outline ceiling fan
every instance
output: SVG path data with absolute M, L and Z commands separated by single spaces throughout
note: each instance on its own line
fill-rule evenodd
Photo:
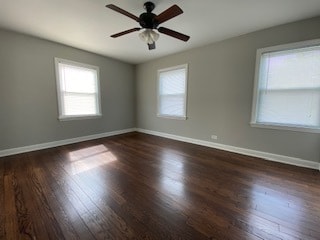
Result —
M 148 44 L 149 50 L 155 49 L 155 41 L 158 41 L 159 35 L 155 30 L 159 32 L 186 42 L 190 37 L 186 35 L 164 27 L 157 27 L 161 24 L 183 13 L 182 9 L 176 5 L 172 6 L 158 15 L 151 13 L 155 7 L 155 3 L 149 1 L 144 3 L 144 7 L 147 12 L 143 13 L 138 17 L 118 7 L 113 4 L 106 5 L 106 7 L 126 16 L 133 19 L 140 24 L 141 27 L 137 27 L 115 34 L 111 35 L 111 37 L 116 38 L 124 35 L 130 33 L 141 30 L 142 28 L 146 30 L 139 34 L 139 36 L 142 40 Z

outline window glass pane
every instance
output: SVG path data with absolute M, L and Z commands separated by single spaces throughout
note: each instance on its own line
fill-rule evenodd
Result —
M 67 65 L 63 64 L 61 64 L 61 70 L 63 85 L 62 84 L 63 91 L 71 92 L 86 93 L 94 93 L 97 91 L 96 88 L 96 73 L 94 70 L 81 68 Z
M 185 69 L 176 69 L 178 70 L 174 70 L 166 72 L 161 72 L 160 75 L 160 93 L 161 95 L 166 94 L 181 94 L 185 92 Z
M 307 46 L 301 43 L 301 47 L 288 50 L 280 50 L 272 51 L 272 48 L 268 48 L 268 51 L 260 55 L 260 66 L 258 80 L 258 84 L 255 114 L 255 118 L 253 122 L 258 123 L 276 125 L 281 125 L 291 127 L 306 127 L 316 129 L 320 129 L 320 46 Z
M 70 94 L 66 93 L 64 96 L 64 107 L 65 115 L 92 115 L 97 113 L 96 105 L 96 100 L 95 95 L 91 94 Z
M 259 112 L 257 121 L 262 122 L 278 124 L 285 124 L 307 126 L 320 126 L 320 91 L 312 90 L 307 91 L 301 90 L 276 90 L 274 91 L 269 91 L 261 94 L 261 104 L 259 108 Z
M 180 67 L 176 67 L 171 69 L 161 70 L 159 71 L 158 88 L 159 103 L 158 104 L 158 114 L 161 115 L 176 117 L 185 117 L 186 115 L 185 111 L 186 107 L 186 66 L 182 66 Z
M 311 88 L 320 87 L 320 47 L 313 47 L 311 48 L 305 48 L 296 50 L 282 51 L 280 52 L 266 53 L 262 55 L 262 73 L 267 75 L 261 79 L 261 87 L 268 89 L 292 89 Z
M 163 96 L 160 103 L 159 110 L 161 114 L 166 115 L 180 116 L 184 116 L 184 96 L 180 96 L 171 95 L 167 96 Z

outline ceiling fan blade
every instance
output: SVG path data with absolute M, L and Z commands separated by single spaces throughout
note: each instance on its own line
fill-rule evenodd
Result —
M 107 6 L 106 4 L 106 7 L 111 9 L 130 18 L 134 19 L 135 21 L 139 22 L 139 18 L 136 16 L 116 6 L 112 4 L 108 4 Z
M 185 35 L 181 33 L 175 31 L 164 27 L 159 27 L 158 30 L 159 32 L 167 35 L 181 40 L 186 42 L 187 41 L 189 40 L 190 36 Z
M 152 44 L 148 44 L 149 51 L 150 50 L 152 50 L 156 48 L 155 43 L 154 41 Z
M 116 38 L 121 36 L 132 32 L 138 31 L 142 28 L 133 28 L 128 30 L 115 34 L 111 35 L 111 37 Z
M 154 18 L 157 20 L 158 24 L 160 24 L 166 21 L 179 15 L 183 13 L 182 9 L 176 5 L 174 5 L 169 8 L 161 13 L 157 16 Z

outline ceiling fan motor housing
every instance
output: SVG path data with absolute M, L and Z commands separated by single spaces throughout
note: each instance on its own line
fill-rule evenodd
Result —
M 142 28 L 153 29 L 157 28 L 159 24 L 156 19 L 156 15 L 150 12 L 151 13 L 147 12 L 146 13 L 142 13 L 139 18 L 139 23 Z
M 156 19 L 156 16 L 158 16 L 152 13 L 152 12 L 155 7 L 155 4 L 152 2 L 149 1 L 144 3 L 144 7 L 146 10 L 146 12 L 141 14 L 139 18 L 139 23 L 142 28 L 153 29 L 157 28 L 159 24 Z

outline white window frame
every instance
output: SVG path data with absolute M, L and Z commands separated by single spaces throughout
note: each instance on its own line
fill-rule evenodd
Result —
M 271 123 L 259 123 L 257 120 L 258 115 L 259 87 L 260 68 L 261 62 L 261 58 L 264 53 L 298 49 L 303 48 L 316 46 L 320 46 L 320 39 L 311 40 L 305 41 L 286 44 L 274 46 L 263 48 L 257 50 L 256 59 L 255 75 L 254 82 L 253 102 L 252 105 L 252 112 L 250 125 L 253 127 L 264 128 L 295 131 L 303 132 L 320 133 L 320 128 L 316 128 L 312 127 L 296 125 L 277 124 Z
M 178 120 L 186 120 L 187 118 L 187 94 L 188 74 L 188 64 L 181 64 L 183 65 L 179 65 L 167 68 L 161 69 L 158 70 L 157 81 L 157 116 L 163 118 L 173 119 Z M 160 112 L 160 97 L 161 99 L 160 92 L 160 74 L 164 72 L 168 72 L 176 70 L 178 70 L 179 69 L 184 69 L 186 75 L 185 80 L 184 99 L 184 103 L 183 116 L 172 115 L 162 114 Z
M 60 121 L 75 120 L 87 119 L 98 118 L 102 116 L 101 109 L 100 85 L 99 67 L 87 64 L 60 58 L 54 58 L 55 62 L 56 80 L 57 91 L 58 107 L 58 114 L 59 114 L 58 118 Z M 97 114 L 91 114 L 69 115 L 65 115 L 63 109 L 63 97 L 61 85 L 61 78 L 60 74 L 59 63 L 60 63 L 76 67 L 88 69 L 93 70 L 96 72 L 96 81 L 97 91 L 96 96 L 97 110 Z

